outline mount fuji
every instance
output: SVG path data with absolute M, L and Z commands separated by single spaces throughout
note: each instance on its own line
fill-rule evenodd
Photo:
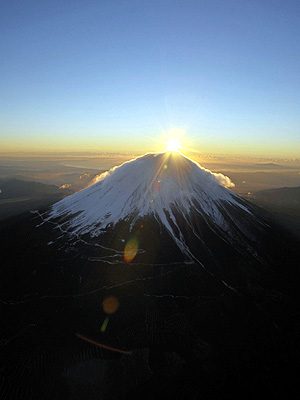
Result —
M 300 350 L 299 241 L 274 223 L 270 215 L 230 191 L 232 183 L 227 176 L 213 173 L 178 152 L 167 151 L 163 153 L 148 153 L 98 176 L 92 185 L 56 203 L 49 208 L 8 220 L 0 229 L 0 240 L 6 251 L 2 255 L 1 282 L 4 331 L 0 343 L 4 353 L 0 394 L 15 399 L 39 398 L 54 399 L 101 398 L 105 399 L 216 398 L 255 398 L 279 393 L 286 396 L 287 387 L 292 392 L 297 386 L 298 354 Z M 113 296 L 117 311 L 110 314 L 102 305 Z
M 134 222 L 138 219 L 150 214 L 168 229 L 171 235 L 176 236 L 173 224 L 177 225 L 175 213 L 187 217 L 194 212 L 204 215 L 221 228 L 226 229 L 227 225 L 223 215 L 229 212 L 227 205 L 240 208 L 250 214 L 252 213 L 240 198 L 224 188 L 218 181 L 218 176 L 202 168 L 196 163 L 177 152 L 167 152 L 155 154 L 148 154 L 125 163 L 119 167 L 114 168 L 110 171 L 99 176 L 99 181 L 92 186 L 54 205 L 51 218 L 66 215 L 70 216 L 71 227 L 72 231 L 82 234 L 87 232 L 96 236 L 108 225 L 115 224 L 120 220 L 127 220 L 132 217 Z M 189 217 L 186 222 L 190 224 Z
M 197 257 L 216 248 L 216 243 L 210 242 L 213 235 L 218 242 L 223 242 L 225 246 L 233 246 L 241 251 L 257 256 L 256 245 L 268 225 L 264 217 L 250 204 L 223 186 L 232 184 L 230 179 L 221 174 L 214 174 L 178 152 L 151 153 L 134 159 L 99 176 L 95 184 L 55 204 L 48 214 L 44 216 L 44 221 L 56 221 L 61 230 L 77 237 L 88 236 L 92 238 L 103 237 L 121 223 L 127 225 L 127 236 L 139 229 L 145 219 L 159 226 L 160 232 L 165 231 L 186 258 L 192 261 L 199 261 Z

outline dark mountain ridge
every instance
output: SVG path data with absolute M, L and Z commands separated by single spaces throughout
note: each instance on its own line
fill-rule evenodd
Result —
M 16 198 L 23 197 L 37 197 L 59 193 L 59 188 L 54 185 L 49 185 L 38 182 L 30 181 L 26 181 L 14 178 L 9 179 L 0 180 L 0 191 L 1 189 L 0 197 L 0 201 L 4 199 Z

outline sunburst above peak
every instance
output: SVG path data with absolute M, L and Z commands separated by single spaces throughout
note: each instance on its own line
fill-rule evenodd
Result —
M 166 144 L 167 146 L 166 151 L 168 151 L 179 152 L 179 151 L 182 147 L 177 139 L 170 139 Z

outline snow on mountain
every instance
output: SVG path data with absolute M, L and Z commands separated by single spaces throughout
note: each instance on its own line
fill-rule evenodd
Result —
M 181 248 L 184 241 L 178 221 L 179 214 L 197 235 L 196 229 L 191 220 L 191 214 L 200 214 L 212 227 L 216 227 L 233 238 L 238 239 L 239 233 L 232 230 L 232 224 L 245 235 L 251 235 L 248 231 L 250 220 L 254 224 L 261 224 L 253 213 L 251 206 L 238 196 L 223 186 L 219 182 L 230 184 L 230 179 L 221 174 L 214 174 L 178 152 L 165 152 L 161 153 L 149 153 L 127 162 L 99 176 L 99 181 L 87 188 L 68 197 L 53 205 L 48 218 L 65 218 L 68 231 L 80 235 L 88 233 L 92 236 L 99 236 L 106 227 L 115 225 L 120 220 L 131 221 L 131 228 L 139 218 L 146 216 L 152 216 L 161 224 L 163 224 Z M 242 224 L 240 212 L 245 216 L 247 223 Z

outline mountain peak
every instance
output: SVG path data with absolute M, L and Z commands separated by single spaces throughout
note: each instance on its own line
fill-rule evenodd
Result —
M 96 183 L 89 187 L 68 197 L 53 205 L 47 219 L 57 219 L 63 226 L 64 231 L 77 235 L 87 234 L 93 237 L 101 235 L 122 221 L 128 224 L 128 232 L 132 231 L 136 223 L 144 218 L 151 218 L 167 231 L 178 247 L 184 254 L 192 258 L 187 242 L 191 241 L 191 236 L 196 237 L 196 241 L 200 240 L 204 230 L 204 225 L 224 240 L 238 246 L 244 247 L 253 236 L 253 230 L 257 231 L 264 223 L 257 214 L 250 204 L 220 184 L 230 182 L 229 178 L 221 174 L 215 174 L 178 152 L 167 151 L 162 153 L 148 153 L 129 161 L 98 176 Z M 246 245 L 248 250 L 252 246 Z
M 218 207 L 220 200 L 237 204 L 237 196 L 220 184 L 220 175 L 226 182 L 226 177 L 220 174 L 216 175 L 201 167 L 197 163 L 177 152 L 166 151 L 162 153 L 149 153 L 131 160 L 100 175 L 93 185 L 55 204 L 52 208 L 50 217 L 70 216 L 70 230 L 82 233 L 91 232 L 95 235 L 108 225 L 113 224 L 122 219 L 128 219 L 132 217 L 141 217 L 151 214 L 166 225 L 166 211 L 172 216 L 174 207 L 185 214 L 189 213 L 191 207 L 200 208 L 200 212 L 211 216 L 215 220 L 220 219 Z

